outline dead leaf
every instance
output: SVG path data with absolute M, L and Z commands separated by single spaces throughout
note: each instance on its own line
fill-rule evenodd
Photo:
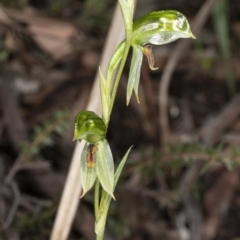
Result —
M 55 59 L 59 59 L 64 57 L 72 53 L 74 49 L 71 43 L 71 39 L 77 34 L 77 30 L 73 24 L 69 22 L 65 22 L 60 20 L 56 20 L 44 17 L 38 17 L 37 13 L 33 14 L 29 14 L 28 12 L 24 13 L 24 14 L 20 11 L 9 9 L 4 8 L 4 12 L 12 19 L 19 22 L 26 24 L 25 33 L 30 33 L 32 37 L 36 42 L 42 50 L 49 54 Z
M 54 21 L 45 19 L 45 21 L 33 24 L 29 24 L 28 28 L 27 29 L 32 35 L 34 39 L 41 48 L 46 52 L 56 59 L 59 59 L 72 53 L 74 51 L 73 50 L 70 39 L 76 34 L 76 29 L 71 24 Z

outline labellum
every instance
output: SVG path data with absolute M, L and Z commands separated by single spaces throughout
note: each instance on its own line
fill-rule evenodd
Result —
M 89 144 L 87 154 L 87 164 L 88 168 L 94 168 L 96 160 L 96 153 L 98 149 L 96 145 L 94 144 Z

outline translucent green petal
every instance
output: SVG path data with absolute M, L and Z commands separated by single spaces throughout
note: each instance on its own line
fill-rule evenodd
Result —
M 80 172 L 81 181 L 83 189 L 83 192 L 81 196 L 82 198 L 92 187 L 96 179 L 96 169 L 94 161 L 95 161 L 95 156 L 91 155 L 95 153 L 92 153 L 90 152 L 92 145 L 93 144 L 87 143 L 86 143 L 83 149 L 81 157 Z M 91 161 L 93 162 L 88 162 Z M 90 158 L 92 159 L 89 159 Z
M 143 54 L 142 49 L 133 45 L 133 53 L 131 63 L 129 76 L 127 88 L 127 106 L 129 103 L 130 99 L 132 95 L 133 89 L 134 89 L 135 94 L 138 102 L 139 102 L 138 93 L 138 88 L 140 77 L 140 71 L 142 63 Z
M 106 192 L 114 199 L 115 199 L 114 194 L 113 196 L 114 184 L 114 165 L 113 158 L 110 147 L 106 139 L 103 140 L 97 143 L 98 151 L 97 149 L 96 156 L 96 170 L 97 176 L 101 185 Z

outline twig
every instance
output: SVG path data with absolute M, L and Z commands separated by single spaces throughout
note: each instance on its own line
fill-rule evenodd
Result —
M 181 181 L 179 190 L 179 194 L 181 194 L 181 196 L 184 206 L 184 211 L 188 221 L 190 225 L 190 239 L 193 240 L 200 240 L 202 239 L 201 234 L 202 236 L 202 215 L 199 202 L 192 196 L 191 189 L 192 183 L 195 182 L 198 177 L 201 170 L 204 165 L 204 161 L 197 161 L 194 165 L 189 168 L 184 175 L 183 179 Z
M 214 117 L 210 119 L 207 123 L 204 124 L 199 131 L 199 135 L 203 141 L 203 142 L 209 146 L 214 146 L 219 140 L 223 133 L 237 118 L 240 114 L 240 107 L 239 109 L 240 101 L 240 95 L 238 95 L 221 110 L 221 112 Z
M 49 126 L 45 129 L 42 130 L 41 134 L 40 134 L 30 143 L 28 143 L 27 149 L 28 151 L 36 147 L 37 146 L 39 146 L 46 136 L 50 135 L 56 128 L 56 126 L 59 126 L 64 120 L 65 122 L 65 117 L 63 117 L 56 120 Z M 5 182 L 9 183 L 10 182 L 11 182 L 14 177 L 19 170 L 22 169 L 27 168 L 27 166 L 24 166 L 23 163 L 25 158 L 27 154 L 26 154 L 22 151 L 23 152 L 19 154 L 8 174 L 5 178 Z M 35 161 L 35 169 L 40 166 L 41 167 L 47 169 L 45 168 L 49 167 L 49 164 L 39 163 L 37 165 Z
M 221 222 L 223 221 L 224 223 L 228 221 L 227 213 L 230 207 L 230 203 L 232 202 L 233 197 L 237 190 L 239 185 L 239 171 L 235 170 L 236 171 L 225 171 L 220 174 L 210 188 L 205 192 L 202 202 L 205 214 L 205 220 L 203 224 L 203 235 L 202 239 L 206 240 L 210 240 L 217 239 L 216 235 L 221 231 Z
M 42 207 L 47 207 L 51 206 L 52 202 L 48 200 L 45 200 L 39 199 L 35 197 L 24 194 L 21 194 L 20 196 L 19 205 L 29 211 L 33 212 L 34 216 L 35 216 L 39 213 L 39 209 L 44 208 Z M 10 186 L 6 184 L 2 186 L 1 187 L 1 197 L 2 197 L 7 201 L 11 200 L 12 198 L 12 192 L 9 187 Z
M 168 93 L 171 77 L 176 66 L 179 60 L 181 55 L 192 42 L 184 40 L 179 42 L 174 49 L 164 69 L 160 82 L 160 87 L 158 95 L 159 106 L 160 120 L 160 128 L 161 144 L 164 146 L 170 141 L 171 135 L 168 119 Z M 193 25 L 193 33 L 198 34 L 202 28 L 208 17 L 211 12 L 211 10 L 218 0 L 206 0 L 194 20 Z
M 59 207 L 50 240 L 66 240 L 68 236 L 76 211 L 79 201 L 79 197 L 82 189 L 81 185 L 80 176 L 80 162 L 79 160 L 84 144 L 83 140 L 81 143 L 76 145 L 74 153 L 72 158 L 70 167 L 68 175 Z M 105 45 L 100 65 L 103 73 L 106 73 L 108 66 L 109 59 L 111 55 L 116 47 L 124 37 L 124 29 L 122 21 L 119 7 L 117 7 L 115 11 L 114 16 Z M 98 73 L 95 78 L 94 85 L 91 92 L 90 99 L 88 104 L 87 109 L 96 112 L 97 114 L 101 114 L 100 96 L 98 78 Z
M 24 159 L 24 155 L 20 154 L 19 155 L 15 161 L 14 164 L 10 170 L 8 174 L 5 178 L 5 182 L 8 184 L 10 184 L 12 181 L 15 175 L 20 168 L 22 163 Z
M 3 224 L 1 228 L 3 229 L 1 230 L 7 229 L 11 224 L 14 218 L 14 216 L 16 212 L 20 202 L 21 195 L 19 189 L 17 185 L 14 181 L 12 181 L 6 184 L 11 187 L 14 197 L 13 198 L 14 200 L 12 206 L 10 210 L 7 218 Z
M 14 82 L 15 76 L 12 74 L 5 72 L 0 72 L 0 99 L 3 104 L 2 105 L 3 119 L 6 124 L 9 136 L 10 139 L 13 145 L 16 150 L 20 150 L 21 149 L 21 145 L 28 140 L 26 128 L 21 112 L 20 106 L 17 98 L 17 94 L 16 89 L 14 86 Z
M 32 196 L 24 194 L 21 194 L 21 198 L 20 205 L 30 210 L 34 213 L 34 217 L 38 216 L 38 215 L 41 211 L 42 208 L 46 207 L 50 207 L 52 204 L 52 202 L 48 200 L 42 200 Z

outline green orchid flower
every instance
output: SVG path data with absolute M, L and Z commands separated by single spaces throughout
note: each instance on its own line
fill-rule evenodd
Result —
M 133 30 L 132 34 L 131 45 L 133 50 L 129 76 L 128 80 L 127 91 L 127 104 L 128 106 L 133 90 L 139 103 L 138 88 L 140 76 L 140 71 L 142 63 L 143 55 L 147 57 L 149 66 L 151 70 L 159 69 L 154 67 L 154 58 L 152 53 L 152 49 L 150 44 L 155 45 L 161 45 L 169 43 L 174 41 L 180 38 L 195 38 L 191 31 L 190 26 L 185 16 L 181 13 L 177 11 L 170 10 L 168 11 L 164 11 L 152 12 L 143 16 L 133 23 Z M 110 62 L 107 77 L 107 81 L 111 81 L 110 77 L 111 77 L 114 69 L 115 69 L 122 57 L 122 55 L 125 45 L 125 40 L 119 44 L 118 49 L 116 49 Z
M 83 190 L 82 197 L 91 189 L 97 179 L 98 179 L 103 189 L 115 200 L 113 193 L 114 189 L 114 163 L 112 153 L 108 141 L 105 139 L 100 141 L 95 144 L 91 144 L 87 142 L 84 147 L 81 157 L 81 163 L 80 168 L 81 174 L 81 178 Z

